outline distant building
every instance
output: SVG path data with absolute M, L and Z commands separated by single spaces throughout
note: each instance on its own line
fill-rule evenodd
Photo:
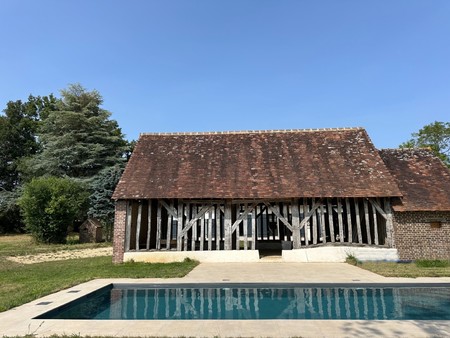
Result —
M 121 262 L 130 259 L 137 261 L 174 261 L 189 257 L 204 261 L 257 261 L 262 250 L 279 250 L 282 261 L 341 261 L 350 254 L 362 259 L 387 259 L 450 258 L 450 173 L 443 163 L 426 150 L 376 150 L 363 128 L 226 132 L 151 134 L 142 134 L 113 196 L 116 201 L 116 210 L 114 234 L 114 262 Z

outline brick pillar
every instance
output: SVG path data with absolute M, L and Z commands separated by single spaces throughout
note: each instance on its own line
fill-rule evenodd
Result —
M 125 242 L 126 215 L 127 209 L 127 202 L 124 200 L 117 200 L 115 206 L 114 234 L 113 243 L 113 263 L 121 263 L 123 262 Z

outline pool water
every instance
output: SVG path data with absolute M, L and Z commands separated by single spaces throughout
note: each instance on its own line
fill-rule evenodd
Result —
M 124 284 L 110 285 L 37 317 L 39 319 L 87 319 L 106 320 L 110 319 L 137 320 L 184 320 L 188 319 L 217 320 L 231 319 L 235 320 L 302 319 L 383 320 L 450 320 L 450 285 L 419 285 L 403 287 L 381 284 L 357 287 L 353 285 L 281 284 L 272 285 L 266 284 L 232 284 L 228 285 L 214 284 L 140 285 Z

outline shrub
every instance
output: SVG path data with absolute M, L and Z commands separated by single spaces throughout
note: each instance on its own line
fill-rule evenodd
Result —
M 83 185 L 67 178 L 46 177 L 34 179 L 29 183 L 25 185 L 23 193 L 19 200 L 19 205 L 21 209 L 26 227 L 36 241 L 46 243 L 64 243 L 66 239 L 68 226 L 71 226 L 76 219 L 85 212 L 89 195 Z
M 347 254 L 347 256 L 345 262 L 348 264 L 356 266 L 360 264 L 361 262 L 352 254 Z

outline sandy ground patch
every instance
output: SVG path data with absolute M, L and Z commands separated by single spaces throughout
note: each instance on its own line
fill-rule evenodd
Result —
M 69 250 L 38 254 L 34 255 L 19 256 L 15 256 L 7 257 L 8 260 L 23 264 L 30 264 L 48 261 L 52 261 L 72 259 L 93 257 L 100 256 L 112 256 L 112 247 L 107 247 L 105 248 L 82 249 L 80 250 Z

